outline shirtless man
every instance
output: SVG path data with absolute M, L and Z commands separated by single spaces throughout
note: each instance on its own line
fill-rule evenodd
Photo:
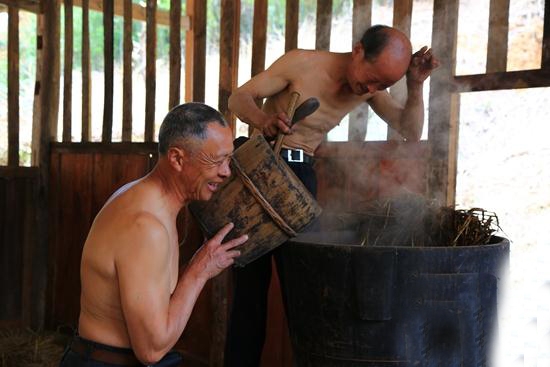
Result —
M 368 29 L 350 53 L 336 53 L 324 51 L 294 50 L 282 56 L 267 69 L 237 89 L 229 98 L 229 108 L 242 120 L 269 137 L 276 136 L 280 130 L 286 134 L 281 155 L 315 197 L 316 193 L 316 178 L 312 163 L 315 152 L 327 133 L 339 123 L 345 115 L 366 101 L 375 112 L 406 140 L 417 141 L 421 138 L 424 117 L 423 94 L 423 82 L 440 63 L 426 46 L 413 55 L 411 43 L 403 33 L 393 28 L 384 26 L 375 26 Z M 265 336 L 266 302 L 271 273 L 271 258 L 268 254 L 243 268 L 234 270 L 234 299 L 226 347 L 226 367 L 258 366 Z M 285 112 L 293 90 L 302 94 L 298 103 L 310 97 L 318 97 L 320 108 L 290 129 L 288 117 Z M 386 89 L 406 75 L 408 97 L 404 106 L 393 99 Z M 266 98 L 262 109 L 257 108 L 256 102 Z M 276 249 L 275 253 L 278 266 L 282 265 Z
M 246 235 L 222 244 L 225 235 L 232 229 L 232 224 L 227 224 L 213 237 L 202 245 L 184 269 L 178 269 L 179 249 L 176 219 L 179 211 L 191 200 L 209 200 L 218 187 L 231 173 L 229 163 L 233 151 L 232 132 L 220 113 L 212 108 L 201 103 L 187 103 L 172 109 L 165 118 L 159 131 L 159 156 L 157 164 L 149 174 L 124 186 L 112 195 L 95 218 L 84 246 L 81 264 L 81 305 L 78 332 L 65 354 L 60 366 L 102 366 L 106 365 L 137 366 L 147 365 L 164 366 L 179 365 L 180 358 L 169 352 L 183 332 L 198 296 L 207 281 L 232 264 L 239 251 L 233 248 L 247 241 Z

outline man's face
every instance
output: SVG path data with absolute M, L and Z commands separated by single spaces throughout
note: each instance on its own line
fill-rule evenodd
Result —
M 385 50 L 373 61 L 365 60 L 363 47 L 358 43 L 354 48 L 352 54 L 352 59 L 348 71 L 348 82 L 354 94 L 361 95 L 387 89 L 403 77 L 407 69 L 410 59 L 409 55 L 403 55 L 397 54 L 391 50 Z
M 233 150 L 233 135 L 230 127 L 224 127 L 215 122 L 208 124 L 207 131 L 207 138 L 201 142 L 197 148 L 193 149 L 190 153 L 186 163 L 186 167 L 183 172 L 185 185 L 188 196 L 191 200 L 209 200 L 218 189 L 220 184 L 231 175 L 230 165 L 230 161 Z

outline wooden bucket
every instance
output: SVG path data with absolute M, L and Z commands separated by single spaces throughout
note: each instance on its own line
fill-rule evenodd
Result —
M 206 235 L 210 238 L 227 223 L 233 222 L 235 226 L 223 242 L 247 233 L 249 240 L 239 248 L 241 254 L 235 261 L 236 266 L 244 266 L 293 237 L 321 213 L 321 208 L 307 189 L 283 160 L 276 156 L 271 147 L 263 136 L 259 135 L 251 138 L 235 151 L 231 162 L 232 176 L 226 180 L 209 201 L 191 202 L 189 209 L 199 223 Z

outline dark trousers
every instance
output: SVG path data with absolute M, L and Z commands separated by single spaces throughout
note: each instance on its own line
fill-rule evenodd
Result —
M 130 363 L 118 364 L 108 363 L 96 360 L 91 355 L 94 350 L 101 350 L 124 356 L 134 356 L 132 349 L 115 347 L 91 341 L 75 336 L 63 354 L 59 367 L 109 367 L 128 366 Z M 174 351 L 171 351 L 164 356 L 160 361 L 151 366 L 160 367 L 174 367 L 181 366 L 182 362 L 182 358 L 180 354 Z M 76 339 L 81 343 L 86 345 L 86 352 L 76 352 L 72 346 Z M 131 365 L 139 367 L 140 366 L 146 366 L 136 361 L 136 363 Z
M 225 362 L 225 367 L 256 367 L 260 365 L 261 355 L 265 339 L 267 312 L 267 300 L 272 271 L 271 260 L 273 254 L 280 274 L 282 271 L 283 263 L 281 255 L 281 248 L 287 244 L 284 244 L 242 268 L 233 268 L 233 299 L 226 343 Z M 312 164 L 304 163 L 295 163 L 289 162 L 289 166 L 315 198 L 317 193 L 317 178 Z

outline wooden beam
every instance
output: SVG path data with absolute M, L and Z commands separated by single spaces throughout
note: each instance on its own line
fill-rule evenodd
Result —
M 316 40 L 315 49 L 320 50 L 329 50 L 330 48 L 331 29 L 332 13 L 332 0 L 317 0 L 316 33 Z
M 299 19 L 299 0 L 286 0 L 286 11 L 285 34 L 285 52 L 287 52 L 298 47 L 297 44 L 298 37 Z M 264 27 L 267 27 L 267 22 L 265 22 Z
M 145 129 L 144 136 L 145 142 L 150 142 L 154 141 L 155 123 L 155 107 L 156 85 L 156 47 L 157 43 L 156 36 L 156 13 L 157 7 L 156 0 L 147 0 L 146 42 L 146 86 L 145 91 L 146 95 L 145 108 Z
M 108 142 L 112 141 L 113 108 L 114 90 L 114 0 L 103 0 L 104 8 L 103 16 L 104 34 L 104 106 L 103 119 L 102 142 Z
M 550 87 L 550 69 L 540 69 L 506 72 L 502 72 L 483 74 L 456 76 L 455 75 L 451 91 L 457 93 L 483 91 L 488 91 L 510 89 L 517 89 L 543 87 Z
M 509 4 L 510 0 L 491 0 L 490 3 L 489 28 L 487 54 L 486 69 L 487 73 L 500 72 L 506 71 L 507 63 L 507 58 L 509 11 Z
M 413 4 L 413 0 L 402 0 L 394 3 L 393 22 L 393 26 L 401 31 L 410 38 L 411 23 Z M 407 92 L 406 79 L 403 78 L 390 88 L 390 94 L 403 105 L 405 105 L 407 98 Z M 404 140 L 404 138 L 395 130 L 388 126 L 387 129 L 387 140 Z
M 37 206 L 37 221 L 36 236 L 38 243 L 33 254 L 33 292 L 32 296 L 33 302 L 33 327 L 38 328 L 43 327 L 44 321 L 47 279 L 47 262 L 43 260 L 48 258 L 49 233 L 48 228 L 49 173 L 50 161 L 50 143 L 56 140 L 58 116 L 60 73 L 60 11 L 59 0 L 43 0 L 42 4 L 44 13 L 39 18 L 40 29 L 42 42 L 38 42 L 41 49 L 41 76 L 40 85 L 45 86 L 39 89 L 40 111 L 39 138 L 37 142 L 37 160 L 39 168 L 39 174 Z
M 550 0 L 545 0 L 544 17 L 543 36 L 542 45 L 541 68 L 546 70 L 550 69 Z
M 122 119 L 122 142 L 130 142 L 132 139 L 132 53 L 133 49 L 132 34 L 132 0 L 124 0 L 124 12 L 123 35 L 123 97 L 122 110 L 123 114 Z
M 40 11 L 40 4 L 38 0 L 0 0 L 0 4 L 4 4 L 8 7 L 11 7 L 35 13 L 39 13 Z
M 443 205 L 454 205 L 456 185 L 456 169 L 458 138 L 458 129 L 459 95 L 452 92 L 452 82 L 455 74 L 459 0 L 434 0 L 434 14 L 432 36 L 432 46 L 434 53 L 439 56 L 442 65 L 431 75 L 430 94 L 430 105 L 428 141 L 431 147 L 430 168 L 430 175 L 428 179 L 428 189 L 430 197 Z
M 72 120 L 71 116 L 72 112 L 72 83 L 73 61 L 73 7 L 72 0 L 65 0 L 65 22 L 64 29 L 65 33 L 64 48 L 64 86 L 63 90 L 64 94 L 63 99 L 63 128 L 62 139 L 66 142 L 71 141 L 72 131 Z
M 8 12 L 8 100 L 8 166 L 12 167 L 19 166 L 19 122 L 20 117 L 19 110 L 19 37 L 19 8 L 9 6 Z
M 252 51 L 251 74 L 252 77 L 262 72 L 265 68 L 266 43 L 267 23 L 268 0 L 255 0 L 254 5 L 252 40 Z M 288 4 L 296 0 L 287 0 L 287 22 L 288 20 Z M 288 29 L 288 22 L 284 28 Z M 285 39 L 286 37 L 286 30 L 285 32 Z
M 253 77 L 265 70 L 266 41 L 267 25 L 268 0 L 255 0 L 254 5 L 253 27 L 252 44 L 252 52 L 251 75 Z M 297 37 L 297 15 L 296 18 L 296 27 L 294 31 L 293 27 L 289 27 L 289 22 L 295 21 L 289 17 L 289 8 L 294 3 L 298 5 L 297 1 L 293 0 L 287 0 L 286 5 L 286 15 L 287 19 L 285 27 L 285 50 L 289 45 L 287 36 L 288 36 L 293 32 Z M 249 125 L 248 130 L 249 137 L 253 133 L 254 127 Z M 263 101 L 259 99 L 256 103 L 258 107 L 262 107 Z M 293 41 L 296 42 L 296 36 Z
M 200 0 L 187 0 L 187 10 L 188 18 L 193 19 L 192 28 L 186 33 L 186 51 L 185 76 L 186 80 L 185 85 L 186 89 L 185 96 L 185 101 L 191 101 L 204 102 L 205 98 L 205 77 L 206 55 L 206 20 L 207 8 L 205 3 Z
M 372 10 L 372 0 L 354 0 L 353 3 L 352 30 L 352 46 L 361 40 L 363 33 L 371 26 Z M 364 103 L 359 106 L 350 113 L 349 117 L 348 140 L 351 141 L 364 141 L 367 133 L 367 125 L 369 109 L 368 104 Z
M 221 5 L 220 51 L 219 106 L 219 111 L 225 116 L 226 120 L 231 126 L 234 133 L 235 131 L 235 115 L 228 110 L 228 100 L 231 93 L 237 86 L 239 43 L 240 9 L 240 0 L 230 1 L 232 0 L 222 0 Z
M 234 135 L 236 131 L 234 114 L 229 111 L 228 106 L 228 100 L 230 95 L 237 86 L 239 46 L 240 18 L 240 0 L 221 0 L 220 48 L 219 94 L 218 110 L 224 115 L 226 121 L 230 124 Z M 224 363 L 225 338 L 227 333 L 229 309 L 228 305 L 229 283 L 230 272 L 226 271 L 213 279 L 212 286 L 212 303 L 214 311 L 214 317 L 212 323 L 212 337 L 210 353 L 210 361 L 209 366 L 216 367 L 222 367 Z
M 180 103 L 181 66 L 181 0 L 171 0 L 170 15 L 171 19 L 170 26 L 170 47 L 169 56 L 170 60 L 169 69 L 170 80 L 169 85 L 169 99 L 168 108 L 170 109 Z
M 91 140 L 91 63 L 90 44 L 89 21 L 89 9 L 88 4 L 89 0 L 82 0 L 82 53 L 81 57 L 82 73 L 82 116 L 81 141 L 86 142 Z

